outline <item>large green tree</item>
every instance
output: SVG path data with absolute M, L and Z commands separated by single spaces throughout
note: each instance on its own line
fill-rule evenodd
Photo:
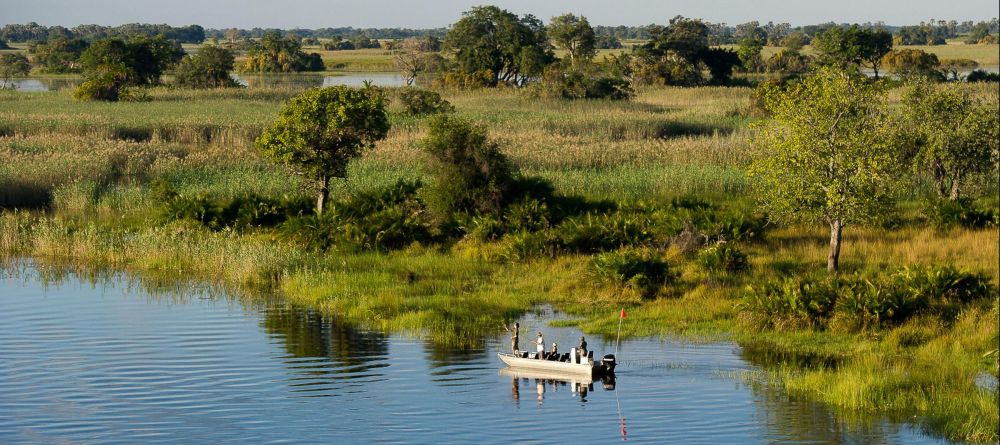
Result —
M 887 114 L 884 93 L 879 84 L 873 84 L 862 77 L 831 67 L 824 67 L 784 90 L 774 87 L 765 92 L 765 103 L 772 117 L 759 124 L 751 142 L 756 151 L 750 170 L 763 209 L 776 221 L 822 221 L 830 228 L 830 246 L 827 261 L 827 270 L 834 273 L 838 269 L 843 230 L 846 225 L 876 220 L 889 209 L 896 189 L 898 164 L 891 122 Z
M 259 136 L 256 143 L 266 156 L 276 162 L 288 165 L 316 183 L 318 190 L 316 213 L 322 214 L 329 191 L 329 179 L 346 177 L 348 162 L 386 136 L 390 126 L 385 107 L 385 97 L 382 90 L 369 85 L 359 89 L 340 86 L 308 90 L 292 99 L 283 107 L 276 122 Z
M 554 59 L 542 21 L 531 15 L 519 17 L 512 13 L 494 6 L 477 6 L 463 13 L 463 17 L 450 29 L 444 41 L 444 48 L 453 52 L 460 69 L 467 73 L 490 73 L 489 85 L 494 86 L 501 83 L 521 85 L 531 78 L 541 76 L 545 66 Z
M 565 14 L 552 18 L 546 30 L 556 46 L 567 51 L 570 57 L 571 63 L 575 65 L 578 61 L 587 62 L 596 55 L 595 45 L 596 41 L 594 31 L 586 17 L 569 14 Z
M 120 89 L 127 86 L 143 86 L 159 84 L 162 72 L 182 58 L 183 51 L 177 42 L 169 40 L 162 36 L 153 38 L 139 37 L 127 40 L 112 38 L 97 41 L 88 47 L 79 58 L 79 64 L 82 69 L 85 80 L 74 93 L 78 99 L 118 101 Z
M 916 172 L 929 174 L 935 185 L 935 190 L 939 197 L 957 201 L 961 195 L 961 186 L 970 175 L 995 172 L 1000 141 L 1000 117 L 997 113 L 997 104 L 976 100 L 960 87 L 955 85 L 936 85 L 925 82 L 918 82 L 904 96 L 904 112 L 908 123 L 904 131 L 908 145 L 908 155 Z
M 812 44 L 820 54 L 820 62 L 845 67 L 849 65 L 864 65 L 872 68 L 877 79 L 879 75 L 879 71 L 883 58 L 892 48 L 892 35 L 883 29 L 866 29 L 853 25 L 846 28 L 834 26 L 819 34 L 813 39 Z
M 241 71 L 250 72 L 281 73 L 307 71 L 322 71 L 325 67 L 319 53 L 307 54 L 303 52 L 300 40 L 293 36 L 283 36 L 278 32 L 267 32 L 257 41 L 252 43 L 247 52 L 246 59 L 240 67 Z

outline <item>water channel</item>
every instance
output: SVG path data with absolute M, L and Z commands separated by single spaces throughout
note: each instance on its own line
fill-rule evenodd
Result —
M 821 405 L 791 397 L 768 385 L 743 383 L 734 375 L 758 367 L 735 345 L 727 343 L 694 344 L 658 338 L 622 341 L 615 383 L 561 381 L 512 376 L 502 371 L 495 353 L 510 346 L 502 331 L 472 349 L 443 348 L 418 338 L 360 330 L 268 298 L 243 298 L 209 287 L 194 285 L 155 288 L 147 282 L 122 274 L 79 274 L 24 261 L 0 270 L 0 443 L 567 443 L 670 443 L 921 444 L 941 442 L 911 425 L 875 418 L 844 418 Z M 523 333 L 541 330 L 567 350 L 581 335 L 577 329 L 547 327 L 546 322 L 559 315 L 543 309 L 520 320 Z M 614 349 L 613 339 L 587 338 L 597 355 Z

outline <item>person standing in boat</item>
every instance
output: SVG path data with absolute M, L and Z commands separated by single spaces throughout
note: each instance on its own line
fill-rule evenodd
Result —
M 545 343 L 543 337 L 542 332 L 538 330 L 537 337 L 535 342 L 536 346 L 537 357 L 535 358 L 542 359 L 544 358 Z
M 510 332 L 511 332 L 511 350 L 514 355 L 519 354 L 519 323 L 515 322 L 512 329 L 507 329 L 506 324 L 504 324 L 504 328 Z
M 579 359 L 580 358 L 586 358 L 587 356 L 587 343 L 585 339 L 585 337 L 581 336 L 580 341 L 578 348 Z
M 549 358 L 554 357 L 558 357 L 558 347 L 556 342 L 552 342 L 551 350 L 549 354 Z

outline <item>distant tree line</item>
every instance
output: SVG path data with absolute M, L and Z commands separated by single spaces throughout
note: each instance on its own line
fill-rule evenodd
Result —
M 92 24 L 67 28 L 60 26 L 47 27 L 33 22 L 26 24 L 8 24 L 0 28 L 0 39 L 16 42 L 45 42 L 55 38 L 72 39 L 81 39 L 90 41 L 113 37 L 122 37 L 139 36 L 152 37 L 163 35 L 168 39 L 175 40 L 181 43 L 202 43 L 206 37 L 205 29 L 199 25 L 192 25 L 181 27 L 175 27 L 164 24 L 143 24 L 135 23 L 116 26 L 107 26 Z
M 339 27 L 335 28 L 303 29 L 299 28 L 285 30 L 272 28 L 265 29 L 261 28 L 243 29 L 236 28 L 216 29 L 209 29 L 204 32 L 207 39 L 229 40 L 234 38 L 239 39 L 255 39 L 260 38 L 269 33 L 277 32 L 283 35 L 293 35 L 301 38 L 332 39 L 337 38 L 351 40 L 361 37 L 372 39 L 403 39 L 412 37 L 433 36 L 442 39 L 447 32 L 446 28 L 417 29 L 401 28 L 365 28 Z

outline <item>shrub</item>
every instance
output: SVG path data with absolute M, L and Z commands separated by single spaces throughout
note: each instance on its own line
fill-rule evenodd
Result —
M 401 248 L 416 242 L 422 243 L 433 241 L 432 226 L 417 195 L 420 183 L 402 180 L 393 185 L 366 193 L 359 194 L 343 201 L 335 202 L 321 216 L 307 215 L 291 219 L 281 225 L 280 229 L 286 236 L 314 249 L 323 250 L 333 247 L 340 247 L 353 250 L 384 250 Z
M 405 88 L 400 91 L 399 96 L 401 102 L 409 114 L 417 115 L 441 113 L 446 113 L 454 111 L 454 107 L 446 100 L 442 99 L 438 92 L 414 88 Z
M 603 71 L 595 65 L 585 65 L 563 70 L 553 65 L 546 69 L 541 86 L 541 91 L 545 96 L 569 99 L 596 99 L 629 100 L 634 94 L 631 83 L 623 77 Z
M 977 69 L 970 72 L 964 79 L 968 82 L 1000 82 L 1000 73 L 992 73 L 981 69 Z
M 644 299 L 653 298 L 666 286 L 674 282 L 677 277 L 659 253 L 651 250 L 625 250 L 621 251 L 601 253 L 593 257 L 590 267 L 592 280 L 598 284 L 609 285 L 635 292 Z
M 728 242 L 720 242 L 701 251 L 697 259 L 698 265 L 703 269 L 709 272 L 741 272 L 749 269 L 749 264 L 747 255 L 740 250 L 734 243 Z
M 196 55 L 183 57 L 176 70 L 175 81 L 177 85 L 190 88 L 206 88 L 237 87 L 241 85 L 231 78 L 229 72 L 234 68 L 234 58 L 231 51 L 217 46 L 206 45 L 202 47 Z
M 923 212 L 933 228 L 941 230 L 959 226 L 966 228 L 975 229 L 994 227 L 998 224 L 997 209 L 986 211 L 976 209 L 971 200 L 967 198 L 960 198 L 956 200 L 940 199 L 930 200 L 924 207 Z
M 807 327 L 823 327 L 832 314 L 836 300 L 838 282 L 832 278 L 812 276 L 805 276 L 769 282 L 756 287 L 748 286 L 743 298 L 737 307 L 740 312 L 741 321 L 749 327 L 757 329 L 775 329 L 779 330 L 796 329 Z
M 446 218 L 457 212 L 498 215 L 507 201 L 515 173 L 514 168 L 495 142 L 489 141 L 485 129 L 466 120 L 442 115 L 431 120 L 428 134 L 421 145 L 431 158 L 430 172 L 433 179 L 430 185 L 424 189 L 423 197 L 429 208 L 440 217 Z
M 73 92 L 73 97 L 78 100 L 118 101 L 128 73 L 124 70 L 113 67 L 106 67 L 103 71 L 89 78 L 78 86 Z
M 307 199 L 299 197 L 283 197 L 279 199 L 266 198 L 254 195 L 239 196 L 231 199 L 215 199 L 201 195 L 193 196 L 176 195 L 165 201 L 163 214 L 167 219 L 178 220 L 184 219 L 196 221 L 214 230 L 220 230 L 226 228 L 243 229 L 253 227 L 270 227 L 275 226 L 290 218 L 300 216 L 310 211 L 312 203 Z
M 749 288 L 738 306 L 741 318 L 751 327 L 761 329 L 784 329 L 808 327 L 822 329 L 828 327 L 846 331 L 862 331 L 899 325 L 916 316 L 935 316 L 944 321 L 952 321 L 963 306 L 995 294 L 996 290 L 988 277 L 982 274 L 965 272 L 950 266 L 904 268 L 886 273 L 819 278 L 808 276 L 769 282 L 755 288 Z

